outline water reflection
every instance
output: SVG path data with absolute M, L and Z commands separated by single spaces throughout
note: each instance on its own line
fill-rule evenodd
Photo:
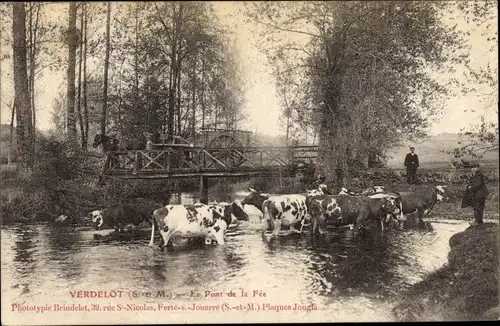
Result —
M 38 233 L 35 225 L 18 225 L 13 229 L 14 239 L 13 252 L 14 250 L 14 262 L 18 262 L 15 264 L 17 272 L 20 277 L 27 277 L 36 267 L 36 261 L 34 253 L 37 248 L 36 244 Z
M 12 302 L 29 301 L 33 303 L 47 301 L 47 296 L 68 298 L 68 289 L 170 289 L 181 294 L 193 291 L 255 289 L 267 291 L 273 301 L 289 301 L 318 304 L 337 321 L 358 314 L 384 319 L 390 310 L 379 303 L 395 300 L 402 289 L 420 279 L 426 273 L 445 263 L 450 235 L 465 229 L 466 223 L 442 226 L 435 224 L 436 231 L 428 233 L 391 231 L 383 234 L 374 233 L 361 239 L 353 239 L 349 230 L 328 232 L 324 238 L 313 238 L 307 234 L 265 242 L 260 231 L 258 217 L 252 215 L 249 221 L 240 224 L 239 229 L 228 233 L 226 246 L 187 245 L 182 243 L 172 251 L 162 251 L 147 246 L 149 230 L 142 231 L 128 238 L 93 239 L 94 231 L 89 228 L 51 226 L 47 225 L 21 225 L 5 226 L 2 230 L 2 294 Z M 185 300 L 181 296 L 175 300 Z
M 37 260 L 38 258 L 36 254 L 37 248 L 37 241 L 38 233 L 36 225 L 17 225 L 12 229 L 14 244 L 12 247 L 15 273 L 13 273 L 14 279 L 12 283 L 12 287 L 20 292 L 20 296 L 30 292 L 30 287 L 32 279 L 32 274 L 37 272 Z M 3 250 L 2 251 L 2 256 L 5 256 Z

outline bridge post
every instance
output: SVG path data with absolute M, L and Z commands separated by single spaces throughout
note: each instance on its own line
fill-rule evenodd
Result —
M 200 199 L 199 197 L 200 202 L 204 204 L 208 204 L 208 177 L 206 176 L 201 175 L 200 178 Z

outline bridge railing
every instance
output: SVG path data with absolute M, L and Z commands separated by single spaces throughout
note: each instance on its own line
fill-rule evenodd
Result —
M 167 148 L 147 150 L 113 151 L 107 152 L 104 167 L 103 174 L 151 174 L 181 172 L 227 171 L 242 170 L 254 170 L 274 168 L 286 168 L 292 166 L 300 161 L 315 162 L 317 155 L 317 146 L 275 147 L 241 147 L 223 148 L 179 147 L 173 146 Z

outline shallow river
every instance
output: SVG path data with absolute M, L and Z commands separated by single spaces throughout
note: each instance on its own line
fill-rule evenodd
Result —
M 258 215 L 250 215 L 250 221 L 241 223 L 238 229 L 228 232 L 226 246 L 189 247 L 180 244 L 172 251 L 160 251 L 157 245 L 153 248 L 147 247 L 149 232 L 145 230 L 143 236 L 126 241 L 118 240 L 104 242 L 94 238 L 94 231 L 88 226 L 55 226 L 47 224 L 4 226 L 1 231 L 2 322 L 6 324 L 131 323 L 207 322 L 312 321 L 393 321 L 391 309 L 395 304 L 401 291 L 444 264 L 449 250 L 448 239 L 468 226 L 462 221 L 433 222 L 434 232 L 392 230 L 382 235 L 372 235 L 360 240 L 352 240 L 350 230 L 329 232 L 324 239 L 314 240 L 306 235 L 269 242 L 264 240 L 259 231 L 260 225 Z M 78 312 L 53 312 L 12 311 L 12 304 L 25 305 L 60 305 L 85 304 L 100 311 Z M 106 296 L 123 294 L 121 298 L 78 298 L 77 291 L 106 291 Z M 156 311 L 117 312 L 118 304 L 130 304 L 157 309 Z M 158 311 L 159 303 L 165 306 L 173 304 L 186 307 L 184 311 Z M 195 310 L 210 305 L 221 307 L 225 304 L 233 309 L 213 312 Z M 115 311 L 103 311 L 108 303 L 113 303 Z M 242 303 L 247 311 L 240 312 L 235 307 Z M 228 291 L 233 291 L 237 297 L 228 297 Z M 241 297 L 243 290 L 249 297 Z M 201 297 L 190 297 L 198 292 Z

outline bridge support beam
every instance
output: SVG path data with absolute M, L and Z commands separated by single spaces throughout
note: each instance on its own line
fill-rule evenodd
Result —
M 204 204 L 208 204 L 208 177 L 206 176 L 201 175 L 200 178 L 200 199 L 199 197 L 200 202 Z

